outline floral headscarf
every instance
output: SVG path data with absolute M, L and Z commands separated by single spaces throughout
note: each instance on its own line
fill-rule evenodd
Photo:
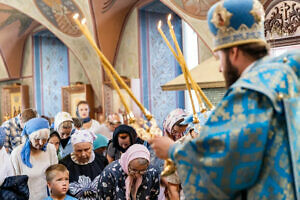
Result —
M 182 109 L 181 109 L 178 108 L 169 113 L 169 114 L 166 118 L 163 123 L 163 134 L 166 135 L 171 134 L 172 129 L 176 122 L 180 121 L 178 120 L 183 120 L 187 115 L 187 113 Z

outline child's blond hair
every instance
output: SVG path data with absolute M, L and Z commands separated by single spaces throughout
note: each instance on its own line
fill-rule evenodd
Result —
M 57 171 L 62 172 L 67 172 L 65 171 L 69 172 L 67 168 L 64 165 L 60 164 L 55 164 L 50 166 L 46 169 L 45 173 L 47 182 L 51 182 L 56 175 L 56 173 Z

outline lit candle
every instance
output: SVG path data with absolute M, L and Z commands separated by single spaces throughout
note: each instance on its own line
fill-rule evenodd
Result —
M 196 114 L 195 106 L 192 97 L 191 88 L 189 83 L 186 71 L 184 65 L 185 62 L 178 56 L 168 40 L 165 35 L 161 28 L 162 22 L 160 21 L 159 20 L 157 28 L 162 37 L 171 51 L 178 62 L 181 68 L 185 79 L 186 85 L 188 91 L 192 106 L 193 113 Z
M 183 55 L 180 48 L 176 37 L 175 34 L 172 24 L 171 25 L 171 20 L 172 16 L 170 13 L 168 16 L 167 22 L 169 27 L 169 31 L 172 38 L 174 42 L 179 58 L 180 57 Z
M 103 65 L 103 67 L 107 72 L 107 74 L 112 73 L 118 81 L 127 92 L 129 95 L 135 102 L 141 110 L 145 116 L 148 120 L 151 120 L 152 117 L 153 116 L 148 114 L 142 104 L 137 100 L 132 92 L 125 82 L 123 80 L 116 71 L 105 56 L 104 55 L 99 49 L 92 37 L 90 33 L 87 28 L 83 25 L 86 21 L 85 19 L 82 19 L 80 24 L 78 17 L 79 19 L 79 15 L 77 12 L 73 17 L 74 20 L 77 25 L 89 42 L 93 48 L 94 48 L 98 55 Z
M 164 33 L 161 28 L 162 24 L 161 19 L 158 23 L 157 28 L 160 34 L 164 40 L 171 51 L 178 62 L 179 59 L 175 51 L 166 37 Z
M 179 60 L 180 65 L 182 65 L 184 69 L 183 68 L 183 72 L 186 72 L 186 75 L 190 80 L 192 87 L 195 92 L 197 98 L 200 106 L 202 111 L 203 110 L 205 109 L 202 106 L 203 104 L 200 96 L 198 92 L 197 85 L 194 80 L 193 80 L 189 70 L 188 69 L 182 52 L 179 46 L 174 30 L 171 22 L 172 16 L 173 15 L 169 14 L 167 20 L 168 25 L 169 27 L 169 31 L 171 36 L 173 40 L 178 54 Z M 195 121 L 196 123 L 196 120 Z

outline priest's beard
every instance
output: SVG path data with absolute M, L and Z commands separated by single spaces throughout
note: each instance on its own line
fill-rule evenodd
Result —
M 232 64 L 229 58 L 229 53 L 227 52 L 225 52 L 226 56 L 225 58 L 226 60 L 226 67 L 225 65 L 223 74 L 225 79 L 226 87 L 227 89 L 234 83 L 239 79 L 240 75 L 236 66 L 232 65 Z

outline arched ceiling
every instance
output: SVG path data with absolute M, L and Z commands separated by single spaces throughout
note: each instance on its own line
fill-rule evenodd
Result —
M 100 68 L 100 63 L 96 53 L 88 42 L 74 27 L 71 20 L 72 15 L 76 12 L 87 18 L 89 30 L 94 33 L 95 39 L 100 48 L 110 61 L 113 63 L 118 47 L 120 37 L 128 15 L 135 6 L 145 3 L 152 2 L 151 0 L 87 0 L 83 1 L 69 0 L 30 0 L 22 1 L 0 0 L 0 51 L 1 57 L 0 64 L 3 63 L 3 67 L 0 72 L 8 72 L 0 77 L 0 81 L 16 79 L 20 78 L 22 69 L 23 51 L 26 38 L 30 35 L 35 28 L 41 24 L 47 28 L 57 36 L 75 55 L 83 67 L 91 83 L 96 94 L 100 95 L 102 80 L 102 71 Z M 210 6 L 218 0 L 159 0 L 175 12 L 191 25 L 206 44 L 210 49 L 212 40 L 205 21 L 205 14 Z M 268 0 L 261 0 L 265 4 Z
M 4 67 L 3 72 L 6 71 L 6 76 L 0 77 L 4 80 L 11 79 L 16 79 L 20 78 L 23 56 L 23 52 L 25 41 L 28 36 L 32 30 L 39 26 L 39 23 L 33 20 L 22 13 L 8 6 L 2 4 L 0 7 L 0 36 L 1 34 L 0 41 L 0 47 L 1 57 L 3 61 L 2 67 Z

